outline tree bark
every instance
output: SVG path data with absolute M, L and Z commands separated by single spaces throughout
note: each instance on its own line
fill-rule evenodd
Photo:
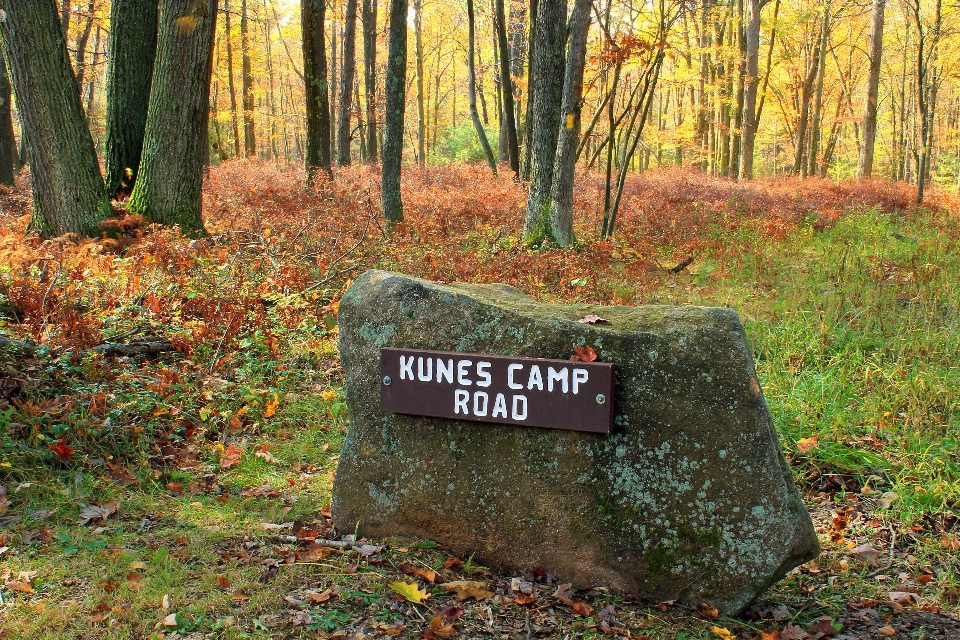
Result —
M 424 67 L 424 57 L 422 39 L 422 0 L 413 0 L 414 12 L 415 49 L 416 65 L 416 88 L 417 112 L 418 116 L 417 125 L 417 163 L 423 167 L 425 163 L 425 139 L 426 135 L 425 122 Z
M 593 0 L 576 0 L 570 22 L 570 32 L 563 93 L 562 110 L 563 121 L 559 130 L 551 191 L 550 233 L 557 245 L 566 246 L 574 242 L 573 227 L 573 199 L 576 157 L 581 125 L 582 95 L 587 39 L 590 22 L 590 14 Z
M 151 80 L 156 53 L 158 14 L 158 0 L 113 0 L 111 7 L 110 53 L 107 72 L 106 107 L 106 184 L 110 196 L 129 195 L 138 176 L 150 93 Z
M 357 0 L 347 0 L 344 20 L 342 70 L 340 80 L 340 96 L 337 137 L 337 165 L 342 166 L 351 165 L 351 118 L 353 106 L 352 102 L 356 63 L 355 49 L 357 8 Z
M 468 28 L 468 57 L 469 79 L 469 105 L 471 117 L 481 145 L 484 151 L 488 165 L 495 176 L 497 172 L 497 165 L 483 125 L 480 120 L 476 104 L 477 93 L 476 88 L 475 51 L 475 18 L 473 0 L 467 0 Z
M 819 57 L 820 48 L 818 43 L 813 50 L 813 59 L 802 84 L 800 100 L 800 111 L 797 130 L 796 147 L 793 169 L 793 174 L 802 175 L 806 172 L 805 156 L 809 117 L 809 108 L 815 80 L 818 74 L 820 62 Z M 819 41 L 822 30 L 817 36 Z
M 862 125 L 862 142 L 859 155 L 857 172 L 858 178 L 863 179 L 871 177 L 873 168 L 873 160 L 876 137 L 879 83 L 881 67 L 883 33 L 884 27 L 884 15 L 886 0 L 873 0 L 870 41 L 870 64 L 868 78 L 867 95 Z
M 535 90 L 534 83 L 534 74 L 536 58 L 536 35 L 539 0 L 530 0 L 528 42 L 527 94 L 527 104 L 523 127 L 523 160 L 521 164 L 521 179 L 529 182 L 531 173 L 531 163 L 532 145 L 531 141 L 532 129 L 534 94 Z
M 17 154 L 16 141 L 14 135 L 12 115 L 12 93 L 11 86 L 2 49 L 0 49 L 0 184 L 11 186 L 14 184 L 17 161 Z
M 252 157 L 256 155 L 256 143 L 254 113 L 255 105 L 253 91 L 253 83 L 251 63 L 247 9 L 247 0 L 241 0 L 240 32 L 241 38 L 241 54 L 242 76 L 241 80 L 244 132 L 244 152 L 246 157 Z
M 204 234 L 202 215 L 202 189 L 203 171 L 209 158 L 208 137 L 209 99 L 214 37 L 217 15 L 217 0 L 161 0 L 156 61 L 154 67 L 139 175 L 130 198 L 128 210 L 144 215 L 156 222 L 170 226 L 179 225 L 185 233 Z
M 758 126 L 756 105 L 759 79 L 759 45 L 761 0 L 747 0 L 746 37 L 746 74 L 745 81 L 743 122 L 741 144 L 741 164 L 739 172 L 739 179 L 753 179 L 754 145 Z
M 813 103 L 813 112 L 810 125 L 810 136 L 806 175 L 815 176 L 819 173 L 818 156 L 820 148 L 822 121 L 823 91 L 825 73 L 827 48 L 830 34 L 830 1 L 824 5 L 824 15 L 818 54 L 819 65 Z
M 500 61 L 500 70 L 502 101 L 502 108 L 506 133 L 506 155 L 509 165 L 515 176 L 519 177 L 519 151 L 516 120 L 515 116 L 516 112 L 513 83 L 511 73 L 510 49 L 507 37 L 504 0 L 495 0 L 497 37 Z
M 332 176 L 330 154 L 329 100 L 324 26 L 326 7 L 326 0 L 303 0 L 301 6 L 301 14 L 306 106 L 306 146 L 305 161 L 306 183 L 311 185 L 318 170 L 324 171 L 328 177 Z
M 88 6 L 85 24 L 83 30 L 78 34 L 74 44 L 75 50 L 74 68 L 78 89 L 82 91 L 86 66 L 85 58 L 87 45 L 92 28 L 94 15 L 95 3 L 91 0 Z
M 225 39 L 227 58 L 227 67 L 228 87 L 230 96 L 231 116 L 234 144 L 234 153 L 235 157 L 240 157 L 240 138 L 239 121 L 237 117 L 237 100 L 234 80 L 233 65 L 233 51 L 231 35 L 232 31 L 231 26 L 231 11 L 230 0 L 224 0 Z
M 397 223 L 403 221 L 403 212 L 400 185 L 401 166 L 403 145 L 407 50 L 407 0 L 390 0 L 389 29 L 389 44 L 385 88 L 385 126 L 382 150 L 382 204 L 388 232 Z
M 536 70 L 534 74 L 532 120 L 528 125 L 531 130 L 530 184 L 526 212 L 524 238 L 525 242 L 535 244 L 541 242 L 549 232 L 550 193 L 561 118 L 561 106 L 565 65 L 566 0 L 539 0 L 534 47 Z
M 362 16 L 363 22 L 364 76 L 366 111 L 366 130 L 367 162 L 376 163 L 378 158 L 377 141 L 376 77 L 377 27 L 377 0 L 363 0 Z
M 0 8 L 5 14 L 0 33 L 2 48 L 8 55 L 13 89 L 17 96 L 20 116 L 28 136 L 34 203 L 30 228 L 44 235 L 59 235 L 70 233 L 96 237 L 100 235 L 100 222 L 112 214 L 91 136 L 85 123 L 79 90 L 73 72 L 54 0 L 0 0 Z

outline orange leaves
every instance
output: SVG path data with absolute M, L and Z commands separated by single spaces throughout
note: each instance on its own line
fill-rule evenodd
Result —
M 233 467 L 239 464 L 243 453 L 242 450 L 230 444 L 224 451 L 220 460 L 221 468 L 225 470 Z
M 272 399 L 268 399 L 265 405 L 263 416 L 265 418 L 269 418 L 274 416 L 279 405 L 278 394 L 275 392 L 273 395 Z
M 797 447 L 799 451 L 803 452 L 807 452 L 812 450 L 817 447 L 818 441 L 818 437 L 815 435 L 810 437 L 801 439 L 797 441 Z

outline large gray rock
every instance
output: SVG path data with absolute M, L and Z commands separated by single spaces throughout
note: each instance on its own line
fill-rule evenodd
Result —
M 339 306 L 340 345 L 351 424 L 336 473 L 331 510 L 339 529 L 376 537 L 406 535 L 427 537 L 474 556 L 481 564 L 516 571 L 544 570 L 578 585 L 601 585 L 658 600 L 707 601 L 727 614 L 741 610 L 790 569 L 818 555 L 819 547 L 812 523 L 793 482 L 759 386 L 743 328 L 734 312 L 724 308 L 680 307 L 603 307 L 600 313 L 610 323 L 589 325 L 576 322 L 596 308 L 539 304 L 512 287 L 497 285 L 438 284 L 386 272 L 370 270 L 352 284 Z M 616 433 L 603 435 L 390 414 L 379 410 L 379 354 L 382 346 L 566 359 L 579 346 L 592 345 L 602 361 L 616 363 Z

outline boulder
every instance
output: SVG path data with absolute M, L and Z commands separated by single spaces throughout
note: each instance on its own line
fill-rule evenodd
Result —
M 794 567 L 817 556 L 819 548 L 813 525 L 793 482 L 759 384 L 745 332 L 735 312 L 725 308 L 650 306 L 631 308 L 540 304 L 510 286 L 435 283 L 373 269 L 354 281 L 339 306 L 340 348 L 351 421 L 334 482 L 331 511 L 338 529 L 372 537 L 417 536 L 443 543 L 492 568 L 515 572 L 547 571 L 576 585 L 604 586 L 658 601 L 708 602 L 727 615 L 739 612 Z M 592 346 L 601 361 L 616 365 L 615 428 L 611 435 L 404 415 L 380 411 L 380 349 L 394 347 L 569 360 L 577 346 Z M 587 314 L 601 315 L 606 322 L 580 323 Z

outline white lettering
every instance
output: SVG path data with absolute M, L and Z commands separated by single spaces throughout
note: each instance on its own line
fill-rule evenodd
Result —
M 473 412 L 475 416 L 483 417 L 487 415 L 489 398 L 486 392 L 478 391 L 474 393 L 473 400 Z M 480 401 L 482 398 L 482 409 L 480 406 Z
M 497 393 L 493 410 L 491 417 L 495 418 L 499 415 L 503 417 L 503 418 L 507 418 L 507 409 L 505 397 L 503 393 Z
M 414 361 L 414 357 L 412 356 L 409 357 L 409 362 L 405 362 L 405 358 L 402 354 L 400 357 L 400 379 L 402 380 L 407 379 L 408 375 L 410 380 L 414 380 L 413 365 Z
M 436 362 L 437 366 L 437 383 L 442 382 L 445 377 L 448 383 L 453 383 L 453 374 L 454 368 L 452 359 L 449 359 L 445 365 L 444 361 L 438 358 Z
M 466 377 L 468 374 L 468 369 L 473 363 L 469 360 L 462 360 L 457 362 L 458 383 L 465 386 L 469 386 L 472 385 L 472 381 Z
M 586 369 L 578 368 L 573 368 L 572 385 L 572 390 L 573 394 L 578 394 L 578 385 L 582 383 L 586 383 L 588 380 L 588 372 Z
M 535 386 L 542 391 L 544 387 L 540 369 L 538 365 L 532 365 L 531 368 L 528 380 L 527 389 L 530 390 Z
M 428 382 L 432 380 L 433 374 L 432 358 L 425 358 L 427 366 L 426 373 L 424 373 L 424 358 L 418 356 L 418 380 Z
M 515 420 L 525 420 L 527 416 L 527 400 L 525 396 L 521 395 L 513 395 L 512 402 L 512 411 L 511 418 Z M 519 407 L 522 403 L 522 413 Z
M 521 389 L 523 388 L 522 384 L 515 383 L 513 378 L 514 372 L 522 370 L 523 366 L 522 364 L 515 364 L 508 365 L 508 387 L 511 389 Z
M 461 413 L 461 409 L 462 407 L 462 414 L 469 415 L 468 401 L 470 396 L 468 391 L 461 389 L 457 389 L 455 392 L 455 415 Z
M 565 367 L 559 371 L 555 371 L 552 367 L 548 367 L 548 391 L 553 392 L 554 381 L 562 381 L 562 393 L 568 393 L 568 369 Z
M 492 366 L 490 362 L 482 361 L 477 363 L 476 372 L 483 379 L 477 381 L 477 386 L 484 387 L 488 387 L 491 385 L 492 377 L 488 370 Z

